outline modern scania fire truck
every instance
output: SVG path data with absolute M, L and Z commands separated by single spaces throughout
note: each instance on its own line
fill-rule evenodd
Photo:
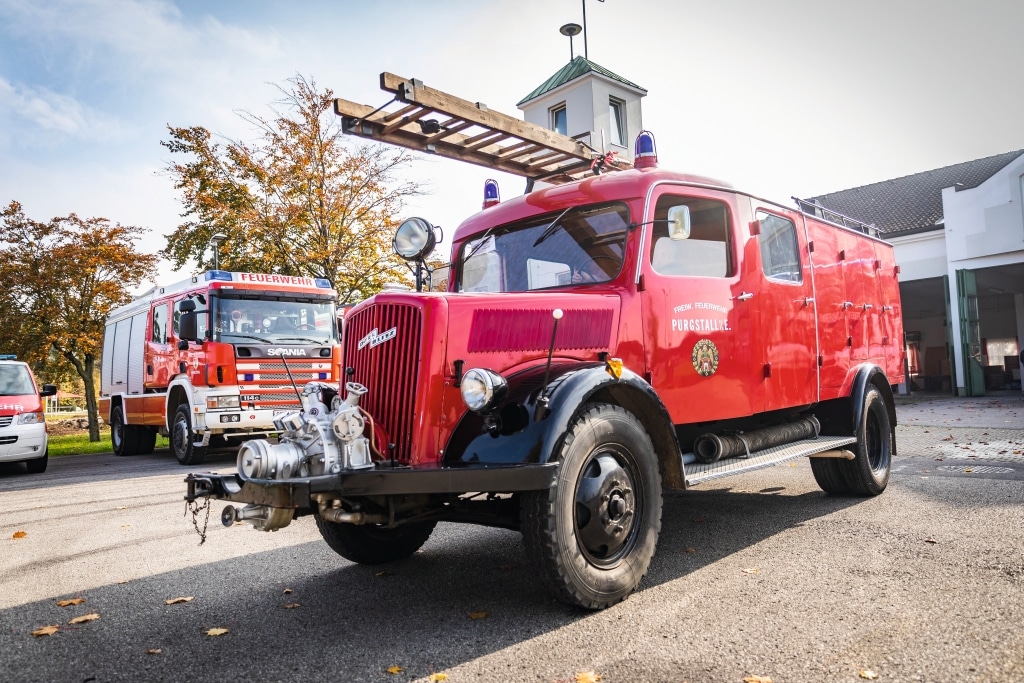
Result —
M 495 185 L 487 184 L 484 210 L 463 222 L 454 235 L 447 291 L 384 292 L 358 304 L 345 316 L 343 386 L 311 381 L 302 389 L 302 409 L 275 418 L 280 441 L 250 440 L 239 450 L 237 474 L 189 474 L 187 501 L 213 497 L 232 502 L 221 515 L 226 525 L 245 519 L 261 530 L 280 530 L 298 516 L 311 514 L 329 547 L 355 563 L 380 563 L 413 555 L 441 520 L 521 530 L 530 563 L 554 597 L 591 610 L 613 605 L 635 589 L 650 565 L 662 525 L 662 489 L 685 489 L 726 476 L 804 458 L 821 488 L 832 495 L 875 496 L 886 488 L 896 444 L 892 385 L 903 380 L 903 334 L 894 250 L 866 225 L 802 201 L 791 207 L 757 197 L 717 180 L 659 169 L 653 135 L 640 133 L 632 166 L 592 153 L 576 141 L 387 73 L 381 84 L 395 94 L 396 110 L 335 101 L 348 133 L 487 165 L 545 182 L 524 195 L 499 203 Z M 435 240 L 432 225 L 412 218 L 398 228 L 395 250 L 422 269 Z
M 183 465 L 200 463 L 209 447 L 236 444 L 241 440 L 273 433 L 275 416 L 299 407 L 299 390 L 310 380 L 338 382 L 340 358 L 336 317 L 337 296 L 327 280 L 293 276 L 212 270 L 165 287 L 156 287 L 136 300 L 113 311 L 107 321 L 102 352 L 100 412 L 111 426 L 112 446 L 118 456 L 152 453 L 157 433 L 169 435 L 173 452 Z

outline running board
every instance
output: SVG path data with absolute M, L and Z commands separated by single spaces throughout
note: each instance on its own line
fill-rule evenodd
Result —
M 747 456 L 733 457 L 709 464 L 694 462 L 684 465 L 686 487 L 691 487 L 715 479 L 755 470 L 775 465 L 802 457 L 819 455 L 818 457 L 849 457 L 843 447 L 857 442 L 855 437 L 819 437 L 752 452 Z M 692 454 L 685 454 L 684 463 L 688 458 Z

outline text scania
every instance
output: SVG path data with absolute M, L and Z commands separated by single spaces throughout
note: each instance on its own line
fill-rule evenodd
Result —
M 308 356 L 306 349 L 275 348 L 270 348 L 266 350 L 267 356 Z

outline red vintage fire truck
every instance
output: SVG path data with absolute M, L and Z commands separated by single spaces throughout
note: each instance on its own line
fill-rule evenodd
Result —
M 500 204 L 490 183 L 484 210 L 465 221 L 454 234 L 447 291 L 387 292 L 371 297 L 346 314 L 343 344 L 344 388 L 311 381 L 303 390 L 301 410 L 278 418 L 279 442 L 250 441 L 239 451 L 237 475 L 189 474 L 187 501 L 211 497 L 247 505 L 224 508 L 224 524 L 248 519 L 257 529 L 276 530 L 310 513 L 329 547 L 351 561 L 376 564 L 409 556 L 424 544 L 438 521 L 465 522 L 521 530 L 531 564 L 555 598 L 593 610 L 619 602 L 635 589 L 650 565 L 661 528 L 662 489 L 685 489 L 714 479 L 806 457 L 819 487 L 830 494 L 874 496 L 886 489 L 895 448 L 895 412 L 891 385 L 902 381 L 903 337 L 894 250 L 862 224 L 799 201 L 795 208 L 756 197 L 713 179 L 659 169 L 652 135 L 638 137 L 634 168 L 593 174 L 612 159 L 581 154 L 542 178 L 553 183 Z M 510 138 L 558 150 L 563 141 L 478 110 L 461 109 L 415 82 L 405 82 L 401 104 L 446 109 Z M 400 129 L 402 115 L 336 102 L 350 132 L 387 141 L 387 128 Z M 398 144 L 462 144 L 465 157 L 480 150 L 496 159 L 513 153 L 481 144 L 483 132 L 438 137 L 437 128 L 408 126 Z M 411 218 L 396 233 L 395 250 L 421 267 L 434 244 L 433 225 Z
M 273 433 L 275 415 L 299 407 L 298 389 L 310 380 L 338 382 L 340 355 L 336 318 L 337 295 L 327 280 L 293 276 L 212 270 L 165 287 L 154 287 L 151 291 L 111 313 L 106 324 L 102 353 L 100 411 L 111 427 L 112 448 L 119 457 L 153 452 L 157 433 L 169 435 L 172 449 L 181 464 L 199 464 L 210 447 L 237 444 L 240 440 Z

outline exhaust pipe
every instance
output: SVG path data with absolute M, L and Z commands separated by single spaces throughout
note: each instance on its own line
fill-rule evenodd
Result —
M 693 450 L 695 459 L 708 465 L 722 459 L 750 453 L 806 439 L 816 438 L 820 432 L 820 424 L 815 417 L 811 416 L 787 424 L 775 426 L 734 435 L 721 435 L 709 433 L 698 436 L 694 443 Z

